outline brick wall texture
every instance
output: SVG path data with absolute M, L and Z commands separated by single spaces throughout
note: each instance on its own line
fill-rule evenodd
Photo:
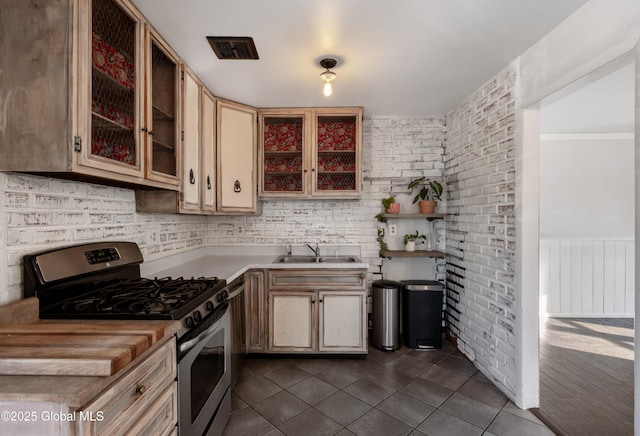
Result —
M 447 190 L 447 218 L 446 225 L 448 323 L 451 334 L 457 339 L 458 348 L 498 385 L 515 397 L 515 302 L 514 298 L 515 276 L 515 127 L 517 100 L 517 64 L 513 63 L 446 116 L 447 129 L 444 161 Z

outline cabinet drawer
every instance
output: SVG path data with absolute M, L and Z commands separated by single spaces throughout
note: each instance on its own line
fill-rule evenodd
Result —
M 127 423 L 135 424 L 135 419 L 143 415 L 147 408 L 151 406 L 158 396 L 176 377 L 176 367 L 177 363 L 175 339 L 171 338 L 160 348 L 137 365 L 126 374 L 97 397 L 87 406 L 81 410 L 88 415 L 94 416 L 103 416 L 102 420 L 89 421 L 83 420 L 77 422 L 77 435 L 116 434 L 128 433 Z
M 328 270 L 311 269 L 307 270 L 295 269 L 297 270 L 269 270 L 268 279 L 269 289 L 275 288 L 282 289 L 299 289 L 302 287 L 306 289 L 318 289 L 329 290 L 338 288 L 342 290 L 347 289 L 365 289 L 366 279 L 366 270 L 362 269 L 352 270 L 338 270 L 334 269 Z
M 177 419 L 177 383 L 173 381 L 148 409 L 140 416 L 133 419 L 123 427 L 128 428 L 127 434 L 155 436 L 162 436 L 171 434 L 176 429 Z

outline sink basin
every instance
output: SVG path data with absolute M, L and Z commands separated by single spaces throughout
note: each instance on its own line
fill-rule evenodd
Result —
M 315 256 L 295 255 L 288 256 L 280 256 L 272 263 L 314 263 L 318 262 L 325 263 L 357 263 L 361 261 L 355 256 L 328 256 L 316 258 Z
M 318 261 L 325 263 L 357 263 L 361 260 L 353 256 L 339 256 L 331 257 L 333 256 L 329 256 L 327 257 L 321 257 Z
M 316 256 L 293 255 L 291 256 L 281 256 L 276 259 L 273 263 L 316 263 Z

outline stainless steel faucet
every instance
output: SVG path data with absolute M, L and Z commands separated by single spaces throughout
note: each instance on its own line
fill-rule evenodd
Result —
M 307 243 L 306 245 L 314 254 L 316 258 L 316 260 L 317 262 L 320 256 L 320 251 L 318 243 L 316 241 L 316 245 L 315 249 L 310 245 Z

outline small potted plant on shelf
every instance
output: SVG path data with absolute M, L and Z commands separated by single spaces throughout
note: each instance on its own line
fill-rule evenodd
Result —
M 395 202 L 395 197 L 393 196 L 388 197 L 390 198 L 382 198 L 381 202 L 387 213 L 394 214 L 398 214 L 400 211 L 400 204 Z
M 418 230 L 416 230 L 415 234 L 405 234 L 403 240 L 405 247 L 405 251 L 415 251 L 416 247 L 416 243 L 423 243 L 427 240 L 427 236 L 423 235 L 424 234 L 419 234 Z
M 408 186 L 411 194 L 414 189 L 420 189 L 413 200 L 414 205 L 418 201 L 419 209 L 421 214 L 430 214 L 434 212 L 436 205 L 436 199 L 440 201 L 443 190 L 442 185 L 437 181 L 427 179 L 424 175 L 411 181 Z

